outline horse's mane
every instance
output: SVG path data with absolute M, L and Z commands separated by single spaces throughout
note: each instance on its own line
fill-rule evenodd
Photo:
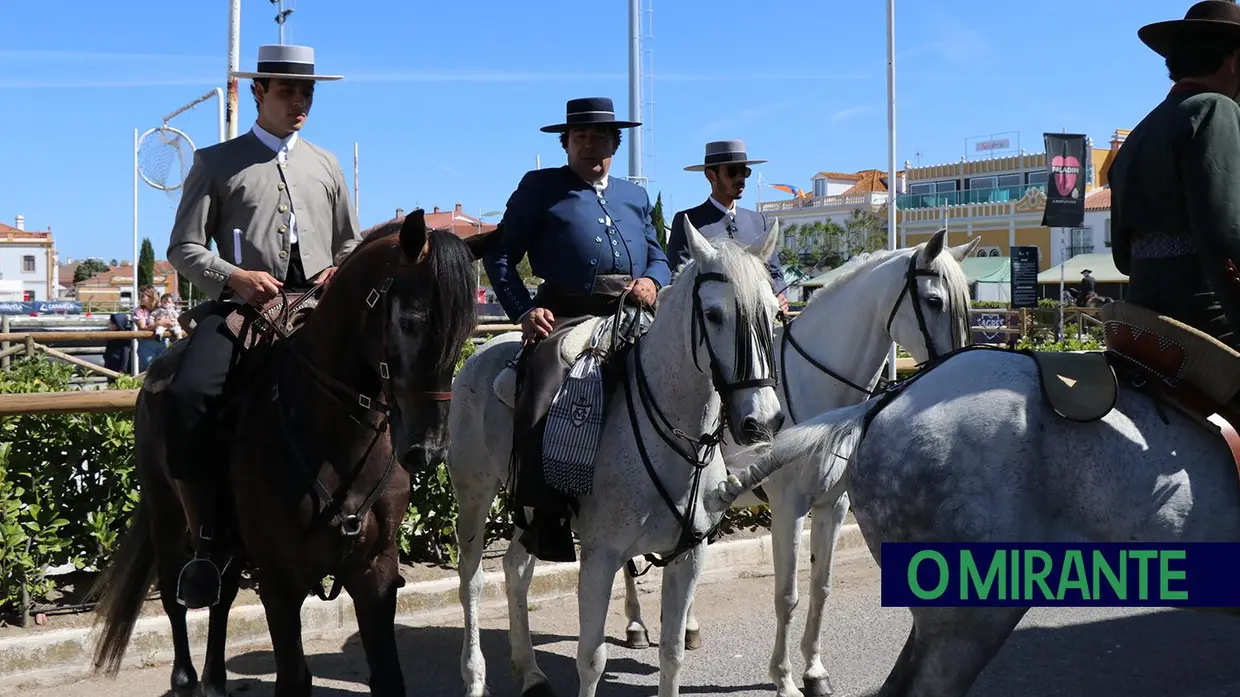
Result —
M 425 271 L 394 275 L 391 293 L 408 292 L 420 276 L 428 280 L 420 286 L 429 310 L 426 320 L 428 346 L 435 346 L 433 369 L 445 370 L 455 366 L 461 345 L 470 338 L 477 321 L 474 291 L 473 256 L 465 242 L 455 234 L 447 230 L 428 229 L 429 253 L 423 262 Z M 339 275 L 353 276 L 351 266 L 360 264 L 372 255 L 395 254 L 400 245 L 399 235 L 404 219 L 396 219 L 372 227 L 363 232 L 364 238 L 342 263 Z M 324 302 L 333 293 L 324 293 Z M 380 279 L 372 279 L 368 282 L 378 283 Z
M 759 323 L 764 292 L 770 289 L 770 277 L 764 265 L 754 256 L 728 238 L 719 237 L 708 240 L 710 244 L 720 255 L 715 259 L 731 282 L 739 309 L 738 321 L 757 327 Z M 666 292 L 691 296 L 693 289 L 693 279 L 703 271 L 700 260 L 690 259 L 682 265 L 673 282 L 666 288 Z
M 970 324 L 967 309 L 969 305 L 969 283 L 962 266 L 951 255 L 949 249 L 945 249 L 930 262 L 929 269 L 940 274 L 945 287 L 955 333 L 952 343 L 961 338 L 968 338 Z M 812 294 L 806 305 L 806 309 L 816 301 L 829 296 L 860 273 L 896 256 L 910 252 L 920 254 L 925 244 L 917 246 L 864 252 L 853 257 L 844 264 L 840 273 Z

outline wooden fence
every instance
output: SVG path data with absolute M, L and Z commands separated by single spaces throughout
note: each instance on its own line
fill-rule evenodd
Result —
M 27 414 L 93 413 L 133 410 L 139 389 L 109 390 L 104 389 L 61 392 L 0 394 L 0 417 Z M 130 340 L 154 338 L 154 333 L 146 331 L 35 331 L 26 332 L 0 331 L 0 359 L 6 367 L 10 358 L 17 355 L 36 356 L 40 354 L 73 364 L 108 378 L 124 375 L 45 344 L 52 342 Z M 1005 319 L 1000 327 L 970 323 L 975 336 L 980 333 L 990 337 L 1004 337 L 999 343 L 1024 334 L 1029 326 L 1030 314 L 1023 310 L 975 308 L 972 315 L 1002 315 Z M 1101 324 L 1093 315 L 1097 310 L 1082 308 L 1065 308 L 1065 334 L 1070 324 L 1076 324 L 1078 336 L 1084 333 L 1085 327 Z M 519 325 L 489 321 L 495 318 L 484 318 L 484 322 L 476 326 L 472 339 L 475 343 L 497 334 L 519 330 Z M 897 361 L 897 372 L 911 371 L 915 365 L 911 358 L 901 356 Z M 1011 322 L 1012 315 L 1019 315 L 1019 322 Z M 795 317 L 799 313 L 794 311 L 788 314 Z

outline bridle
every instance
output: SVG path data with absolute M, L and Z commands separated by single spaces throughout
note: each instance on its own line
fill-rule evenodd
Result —
M 627 562 L 630 576 L 642 576 L 653 566 L 663 567 L 714 534 L 722 522 L 722 518 L 703 533 L 694 533 L 692 514 L 698 498 L 703 471 L 713 459 L 728 423 L 727 397 L 738 390 L 778 385 L 771 330 L 767 325 L 752 326 L 740 311 L 739 301 L 736 307 L 736 352 L 732 382 L 726 379 L 719 367 L 720 361 L 706 329 L 700 294 L 701 285 L 708 281 L 731 282 L 725 274 L 717 272 L 698 273 L 694 280 L 691 330 L 694 364 L 699 371 L 704 373 L 698 359 L 698 346 L 705 344 L 709 358 L 709 373 L 713 387 L 721 396 L 720 420 L 713 431 L 694 437 L 673 426 L 655 402 L 642 365 L 640 338 L 633 342 L 633 350 L 629 358 L 638 394 L 648 421 L 662 440 L 694 469 L 691 479 L 689 497 L 683 515 L 658 477 L 641 434 L 637 413 L 627 375 L 623 381 L 630 421 L 638 451 L 647 472 L 661 497 L 681 527 L 681 534 L 673 553 L 661 557 L 654 554 L 643 555 L 650 566 L 639 573 L 631 559 Z M 760 367 L 752 360 L 756 341 L 762 361 L 769 370 L 770 375 L 758 375 Z M 689 444 L 687 450 L 673 437 Z
M 295 462 L 312 485 L 313 493 L 321 500 L 309 525 L 309 529 L 330 515 L 329 526 L 338 528 L 347 542 L 338 563 L 342 562 L 357 543 L 364 518 L 385 490 L 394 472 L 397 456 L 393 448 L 383 472 L 366 497 L 352 513 L 345 514 L 341 509 L 354 483 L 363 470 L 380 438 L 388 431 L 396 390 L 389 366 L 389 343 L 393 277 L 388 275 L 378 287 L 372 287 L 364 301 L 366 314 L 378 312 L 385 318 L 377 356 L 367 355 L 364 360 L 369 369 L 362 374 L 378 379 L 378 391 L 372 394 L 349 385 L 319 367 L 298 347 L 297 334 L 288 334 L 282 326 L 276 330 L 283 340 L 277 345 L 296 359 L 296 364 L 311 375 L 313 384 L 326 393 L 344 409 L 350 419 L 370 430 L 373 435 L 361 456 L 347 472 L 340 472 L 341 481 L 334 493 L 328 491 L 319 474 L 320 464 L 308 458 L 301 446 L 302 436 L 294 432 L 288 401 L 280 399 L 279 386 L 287 376 L 287 370 L 277 370 L 271 398 L 277 405 L 277 420 Z M 338 596 L 342 582 L 340 574 L 335 574 L 331 591 L 325 593 L 317 584 L 314 591 L 323 600 L 333 600 Z M 451 401 L 451 390 L 414 392 L 435 401 Z M 366 416 L 371 413 L 379 415 L 375 424 Z
M 886 325 L 886 331 L 890 336 L 893 321 L 906 295 L 910 296 L 921 333 L 929 353 L 929 358 L 927 362 L 935 360 L 939 355 L 930 336 L 921 304 L 921 297 L 917 282 L 918 277 L 943 278 L 939 272 L 931 269 L 918 269 L 916 265 L 920 254 L 915 252 L 910 258 L 904 277 L 904 283 L 899 294 L 892 307 Z M 810 355 L 792 335 L 792 328 L 796 319 L 789 319 L 781 313 L 780 318 L 784 325 L 784 330 L 781 345 L 781 361 L 786 365 L 788 344 L 792 346 L 806 361 L 823 373 L 869 397 L 878 395 L 889 389 L 890 385 L 881 383 L 873 391 L 861 386 L 832 370 Z M 798 423 L 787 382 L 785 381 L 783 390 L 790 417 L 794 423 Z

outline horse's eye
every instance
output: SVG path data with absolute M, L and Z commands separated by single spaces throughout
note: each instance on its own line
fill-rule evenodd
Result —
M 930 308 L 935 311 L 942 311 L 944 307 L 944 303 L 942 298 L 937 296 L 930 296 L 925 300 Z
M 717 308 L 707 308 L 704 313 L 706 319 L 710 322 L 716 324 L 721 324 L 723 321 L 723 314 L 721 310 Z
M 420 318 L 416 316 L 406 315 L 402 315 L 399 319 L 399 326 L 402 331 L 408 333 L 413 333 L 417 328 L 420 321 Z

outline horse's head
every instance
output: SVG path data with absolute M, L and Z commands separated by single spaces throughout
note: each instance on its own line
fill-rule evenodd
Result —
M 738 444 L 748 445 L 768 438 L 782 427 L 784 416 L 774 388 L 778 381 L 773 350 L 773 330 L 778 304 L 763 261 L 770 257 L 780 240 L 778 221 L 764 237 L 743 248 L 726 238 L 708 242 L 686 217 L 684 221 L 690 259 L 667 292 L 691 294 L 690 343 L 695 367 L 710 373 L 714 387 L 720 394 L 732 437 Z
M 945 247 L 946 229 L 940 229 L 929 241 L 903 253 L 904 259 L 892 259 L 883 265 L 895 272 L 896 265 L 900 265 L 901 278 L 898 284 L 891 284 L 891 310 L 887 320 L 887 331 L 895 342 L 906 349 L 918 364 L 933 359 L 970 343 L 970 307 L 968 282 L 960 262 L 971 253 L 981 239 L 977 238 L 956 247 Z
M 358 323 L 342 352 L 359 355 L 372 368 L 373 392 L 381 392 L 389 413 L 392 443 L 406 469 L 415 470 L 440 464 L 447 449 L 446 423 L 456 362 L 476 323 L 474 263 L 492 239 L 484 234 L 464 240 L 449 231 L 427 230 L 422 209 L 407 215 L 402 222 L 375 229 L 344 261 L 316 310 L 316 320 L 330 315 L 333 321 Z

